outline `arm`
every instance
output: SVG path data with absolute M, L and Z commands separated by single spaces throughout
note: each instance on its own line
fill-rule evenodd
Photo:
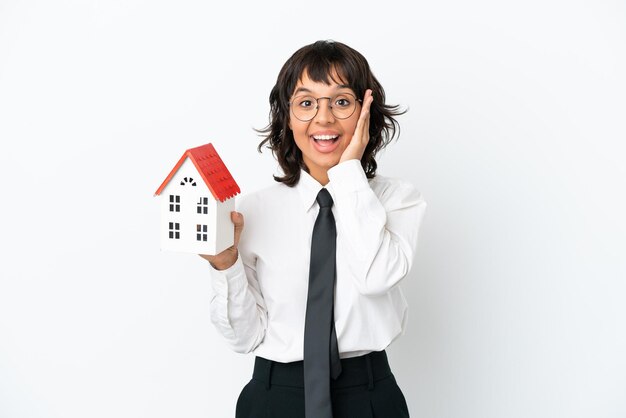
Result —
M 239 239 L 243 229 L 243 215 L 232 211 L 231 218 L 235 227 L 235 234 L 234 245 L 216 256 L 200 255 L 211 263 L 211 279 L 214 295 L 210 304 L 211 320 L 233 350 L 242 353 L 248 353 L 255 349 L 263 339 L 267 323 L 267 311 L 257 279 L 254 260 L 243 260 L 242 256 L 238 250 Z
M 258 283 L 254 266 L 243 261 L 239 256 L 236 262 L 229 268 L 225 270 L 217 270 L 211 267 L 211 278 L 214 295 L 210 303 L 211 321 L 226 340 L 229 346 L 236 352 L 245 353 L 251 352 L 260 344 L 264 337 L 267 324 L 267 310 Z
M 372 91 L 368 89 L 365 93 L 358 122 L 352 139 L 340 158 L 340 163 L 328 170 L 328 176 L 335 192 L 334 198 L 338 232 L 337 245 L 347 256 L 347 262 L 355 286 L 362 295 L 380 295 L 386 293 L 402 279 L 410 271 L 416 250 L 419 227 L 423 218 L 426 205 L 419 192 L 407 182 L 396 182 L 388 184 L 386 189 L 379 192 L 380 199 L 371 188 L 361 166 L 360 161 L 369 142 L 370 109 L 373 101 Z
M 387 292 L 408 274 L 411 268 L 417 246 L 419 228 L 427 205 L 418 191 L 410 183 L 398 181 L 389 182 L 384 190 L 379 191 L 380 198 L 374 192 L 370 186 L 358 160 L 352 159 L 339 164 L 328 171 L 330 181 L 333 186 L 338 233 L 337 244 L 347 256 L 347 260 L 354 284 L 360 293 L 366 295 L 379 295 Z

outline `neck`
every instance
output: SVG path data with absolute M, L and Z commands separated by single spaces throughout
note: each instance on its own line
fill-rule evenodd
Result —
M 328 175 L 326 170 L 310 170 L 309 174 L 317 181 L 323 186 L 326 186 L 329 182 Z

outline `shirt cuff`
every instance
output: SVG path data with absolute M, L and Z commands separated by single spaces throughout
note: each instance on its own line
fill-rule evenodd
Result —
M 246 283 L 246 278 L 243 263 L 239 254 L 238 255 L 236 262 L 228 268 L 223 270 L 217 270 L 210 265 L 212 287 L 216 295 L 218 295 L 224 298 L 228 298 L 229 292 L 230 294 L 237 293 Z
M 369 186 L 368 180 L 362 167 L 360 161 L 356 159 L 352 159 L 343 162 L 329 169 L 327 173 L 328 173 L 329 180 L 332 184 L 334 189 L 339 192 L 353 192 L 362 190 L 368 188 Z

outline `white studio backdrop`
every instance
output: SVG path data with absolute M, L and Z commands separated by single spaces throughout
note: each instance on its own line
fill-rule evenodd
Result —
M 402 137 L 380 156 L 380 174 L 408 178 L 423 194 L 428 203 L 414 269 L 402 284 L 411 309 L 408 331 L 389 348 L 390 360 L 415 418 L 623 418 L 626 414 L 626 204 L 625 191 L 626 3 L 618 1 L 538 1 L 322 2 L 294 2 L 110 1 L 34 1 L 0 0 L 0 220 L 0 418 L 99 418 L 232 417 L 237 396 L 251 374 L 253 356 L 231 353 L 209 321 L 210 285 L 206 262 L 196 256 L 160 252 L 158 238 L 159 204 L 152 195 L 185 149 L 212 141 L 245 193 L 271 184 L 276 165 L 269 153 L 257 154 L 254 130 L 267 124 L 267 98 L 282 64 L 298 48 L 321 38 L 342 41 L 364 53 L 392 102 L 410 107 L 401 119 Z

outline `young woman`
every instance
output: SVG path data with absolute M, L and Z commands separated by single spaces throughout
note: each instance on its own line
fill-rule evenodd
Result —
M 237 403 L 236 418 L 278 418 L 409 417 L 406 401 L 392 374 L 384 349 L 403 332 L 407 315 L 406 301 L 398 284 L 410 271 L 417 245 L 419 229 L 427 203 L 409 182 L 377 175 L 375 155 L 393 139 L 399 126 L 394 118 L 404 112 L 386 103 L 384 90 L 369 68 L 366 58 L 343 43 L 320 40 L 295 52 L 285 63 L 270 96 L 270 122 L 259 148 L 270 147 L 283 172 L 275 185 L 240 198 L 238 210 L 230 215 L 235 226 L 235 245 L 216 256 L 202 255 L 210 262 L 214 297 L 211 302 L 211 320 L 235 352 L 254 352 L 256 357 L 252 380 L 243 389 Z

